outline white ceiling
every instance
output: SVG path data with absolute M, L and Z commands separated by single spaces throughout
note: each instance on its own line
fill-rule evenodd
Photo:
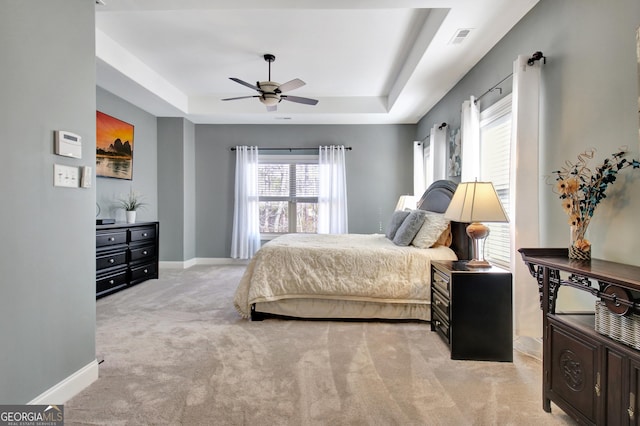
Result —
M 96 31 L 97 85 L 157 116 L 182 116 L 196 123 L 357 124 L 416 123 L 540 0 L 190 0 L 104 0 L 105 5 L 96 4 Z M 277 56 L 271 67 L 271 80 L 281 83 L 300 77 L 307 84 L 286 94 L 319 99 L 318 105 L 312 106 L 282 101 L 277 112 L 270 112 L 255 98 L 224 102 L 222 98 L 255 95 L 255 91 L 228 79 L 233 76 L 252 84 L 268 79 L 268 65 L 262 57 L 267 52 Z M 450 43 L 459 29 L 471 29 L 469 36 L 460 44 Z

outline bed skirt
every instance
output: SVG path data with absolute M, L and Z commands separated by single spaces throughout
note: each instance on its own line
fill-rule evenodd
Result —
M 305 319 L 339 319 L 352 320 L 375 319 L 398 320 L 430 321 L 431 309 L 430 303 L 382 303 L 346 300 L 300 299 L 286 299 L 274 301 L 255 303 L 255 311 L 267 314 Z

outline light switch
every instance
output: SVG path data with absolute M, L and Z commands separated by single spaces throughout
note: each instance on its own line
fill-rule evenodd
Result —
M 79 185 L 79 172 L 78 167 L 69 166 L 54 164 L 54 186 L 68 187 L 77 188 Z

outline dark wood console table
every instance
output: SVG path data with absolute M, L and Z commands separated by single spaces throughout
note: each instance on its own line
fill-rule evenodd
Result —
M 556 313 L 556 302 L 561 286 L 568 286 L 590 293 L 604 302 L 615 315 L 625 315 L 631 319 L 625 324 L 633 324 L 634 330 L 626 332 L 636 333 L 640 325 L 633 322 L 639 319 L 640 305 L 638 298 L 640 290 L 640 267 L 594 259 L 589 262 L 568 259 L 568 249 L 519 249 L 531 275 L 537 280 L 543 317 L 543 409 L 550 413 L 552 401 L 582 424 L 640 425 L 640 351 L 595 330 L 595 315 L 591 313 L 581 314 L 568 314 Z

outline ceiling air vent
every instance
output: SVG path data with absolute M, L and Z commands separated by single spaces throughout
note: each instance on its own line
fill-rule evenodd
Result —
M 471 31 L 471 29 L 458 29 L 455 33 L 450 42 L 450 44 L 457 45 L 455 44 L 460 44 L 467 38 Z

